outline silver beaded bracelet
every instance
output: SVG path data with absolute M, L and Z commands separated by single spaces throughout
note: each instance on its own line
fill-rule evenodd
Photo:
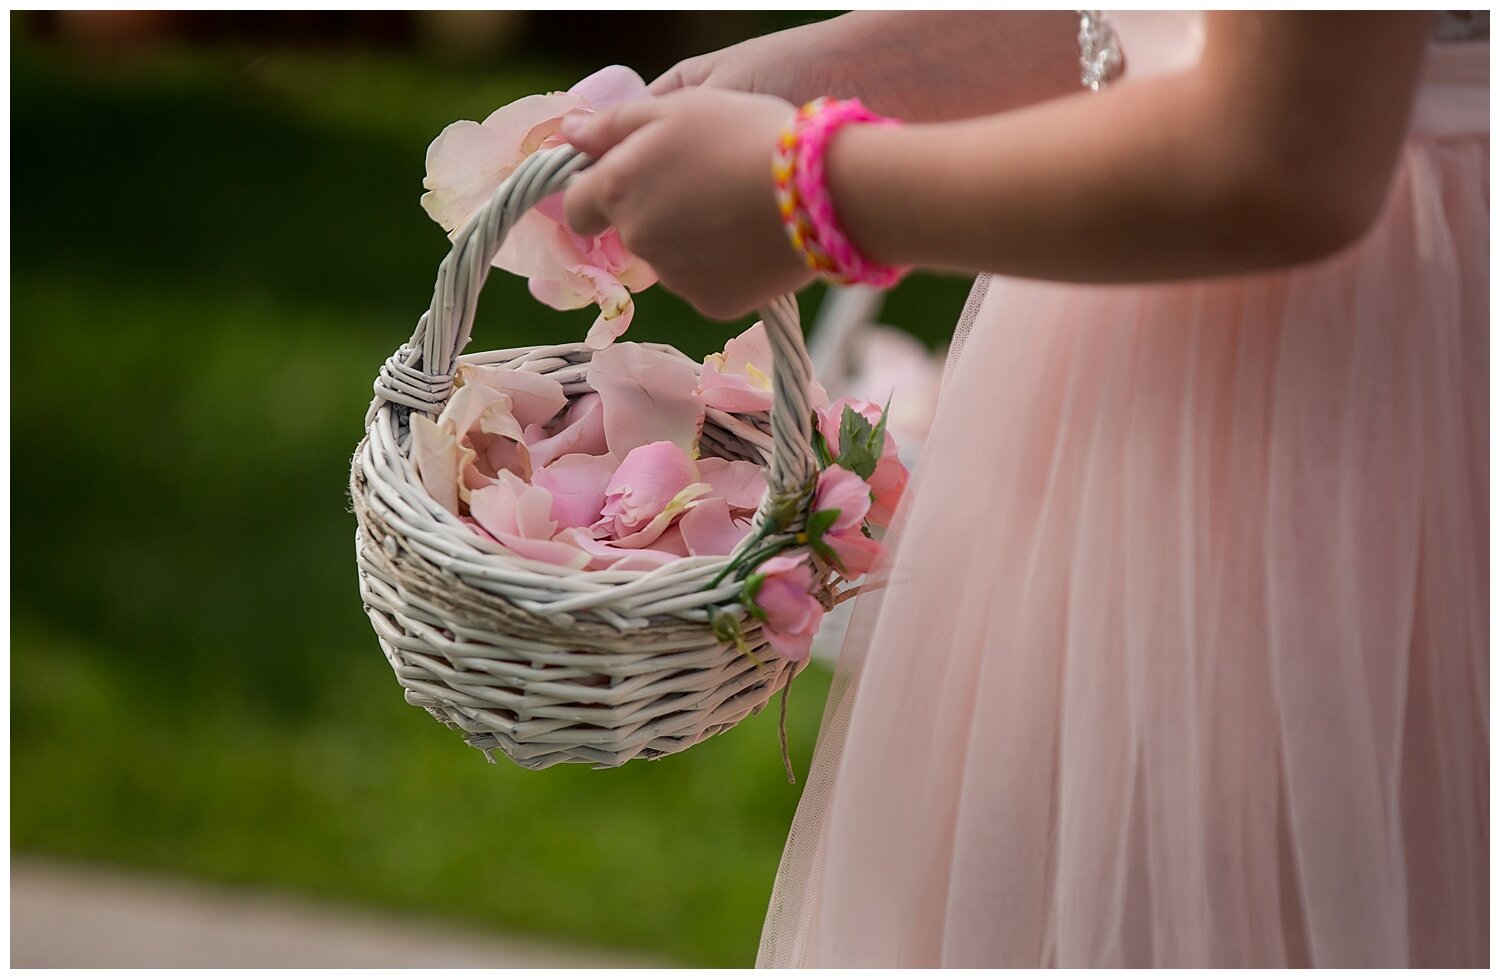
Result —
M 1099 91 L 1115 78 L 1123 65 L 1123 58 L 1114 31 L 1100 10 L 1079 10 L 1080 23 L 1078 41 L 1080 54 L 1081 84 L 1093 91 Z

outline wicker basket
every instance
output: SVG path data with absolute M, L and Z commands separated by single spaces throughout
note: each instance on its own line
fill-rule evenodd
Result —
M 578 571 L 521 558 L 473 533 L 426 492 L 407 456 L 411 411 L 437 416 L 453 390 L 453 374 L 469 336 L 478 294 L 505 234 L 526 209 L 556 192 L 590 160 L 562 146 L 531 155 L 460 232 L 438 272 L 434 297 L 411 339 L 387 360 L 375 383 L 375 396 L 351 470 L 351 498 L 357 518 L 356 548 L 362 599 L 382 647 L 410 703 L 424 708 L 490 757 L 496 749 L 524 767 L 538 769 L 569 761 L 608 767 L 678 752 L 757 713 L 800 667 L 767 652 L 757 623 L 738 603 L 738 573 L 713 584 L 735 557 L 687 557 L 652 571 Z M 785 296 L 761 311 L 774 353 L 774 407 L 769 416 L 707 410 L 701 452 L 768 465 L 768 490 L 754 524 L 770 531 L 773 509 L 785 520 L 785 501 L 804 497 L 816 476 L 809 391 L 812 374 L 793 297 Z M 561 383 L 570 399 L 586 393 L 591 350 L 579 342 L 464 355 L 463 361 L 547 374 Z M 739 621 L 749 653 L 719 639 L 711 622 L 711 609 Z M 832 606 L 832 576 L 822 582 L 820 600 Z M 771 538 L 800 529 L 794 524 L 781 527 Z

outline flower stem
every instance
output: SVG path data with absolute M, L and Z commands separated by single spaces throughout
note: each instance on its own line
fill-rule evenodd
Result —
M 707 587 L 707 591 L 717 587 L 729 575 L 745 565 L 747 556 L 751 554 L 753 549 L 773 533 L 773 529 L 768 525 L 763 525 L 744 547 L 741 552 L 741 557 L 727 564 Z
M 710 585 L 710 589 L 717 586 L 728 573 L 741 567 L 752 568 L 783 550 L 796 546 L 793 541 L 775 543 L 759 550 L 748 554 L 730 567 L 725 569 Z

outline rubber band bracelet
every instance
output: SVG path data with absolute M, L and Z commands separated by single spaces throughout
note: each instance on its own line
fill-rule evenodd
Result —
M 779 211 L 790 242 L 812 271 L 839 284 L 861 283 L 889 289 L 910 271 L 910 266 L 885 266 L 863 255 L 841 228 L 826 180 L 824 160 L 830 140 L 841 127 L 850 123 L 899 125 L 901 121 L 876 114 L 855 99 L 841 100 L 823 97 L 804 104 L 778 139 L 772 165 Z

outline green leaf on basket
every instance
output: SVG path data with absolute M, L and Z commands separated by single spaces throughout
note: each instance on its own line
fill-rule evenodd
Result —
M 851 406 L 845 404 L 840 422 L 840 440 L 841 448 L 846 448 L 851 442 L 862 445 L 866 445 L 873 430 L 870 422 L 860 413 Z
M 832 508 L 815 512 L 808 518 L 805 535 L 808 544 L 815 554 L 843 574 L 847 575 L 847 571 L 841 559 L 833 548 L 825 539 L 826 533 L 837 520 L 842 511 L 836 508 Z
M 752 616 L 763 621 L 767 620 L 767 613 L 755 600 L 766 578 L 765 573 L 754 573 L 747 577 L 741 589 L 741 599 L 747 610 Z
M 738 618 L 731 613 L 724 609 L 715 607 L 712 612 L 710 621 L 715 635 L 719 640 L 728 643 L 736 643 L 742 640 L 740 627 Z
M 850 577 L 849 573 L 842 560 L 834 549 L 824 541 L 810 546 L 816 555 L 846 578 Z
M 840 426 L 840 451 L 835 463 L 855 473 L 862 479 L 869 480 L 880 457 L 880 450 L 883 445 L 883 420 L 882 416 L 881 442 L 871 445 L 875 430 L 864 416 L 846 404 Z
M 885 440 L 886 424 L 889 417 L 890 404 L 895 394 L 892 393 L 882 411 L 879 422 L 875 426 L 870 439 L 870 446 L 878 460 L 883 452 Z
M 746 655 L 758 666 L 762 663 L 745 641 L 738 617 L 724 609 L 715 607 L 712 611 L 710 621 L 716 637 L 721 641 L 734 646 L 740 652 Z
M 841 514 L 841 509 L 831 508 L 814 512 L 808 519 L 806 526 L 806 536 L 809 543 L 815 547 L 822 542 L 825 535 Z

